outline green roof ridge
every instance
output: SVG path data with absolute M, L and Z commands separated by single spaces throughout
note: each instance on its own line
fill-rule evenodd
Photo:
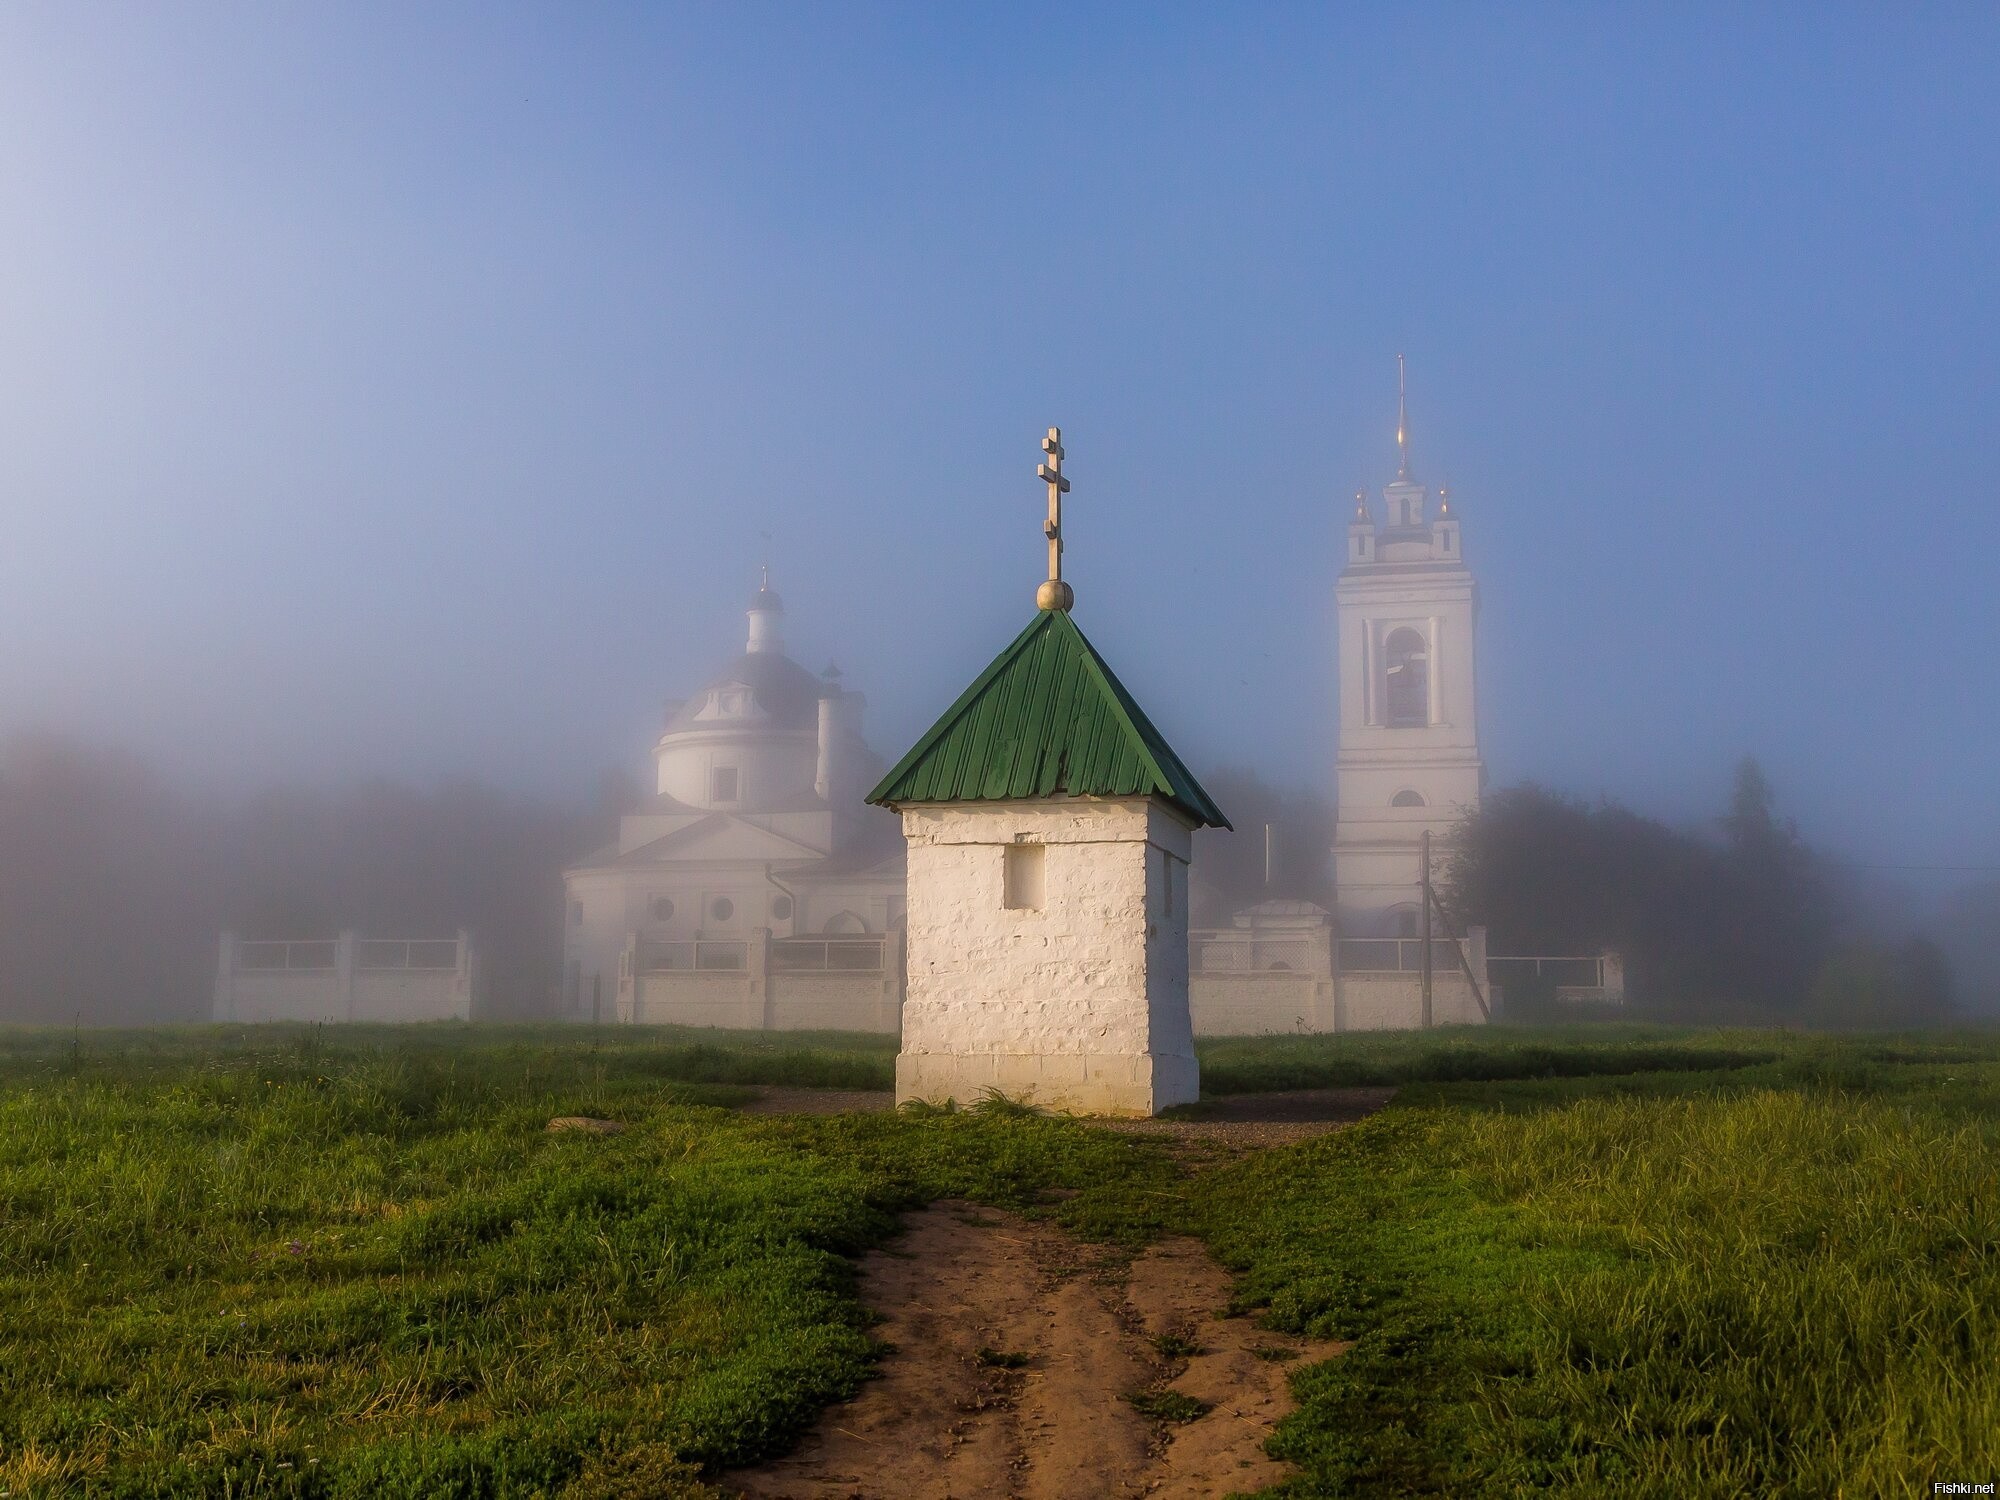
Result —
M 1066 612 L 1044 610 L 979 675 L 868 795 L 869 803 L 1017 800 L 1064 793 L 1083 796 L 1161 796 L 1201 824 L 1228 829 L 1227 819 Z

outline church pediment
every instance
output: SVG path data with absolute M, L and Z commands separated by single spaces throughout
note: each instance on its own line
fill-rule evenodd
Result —
M 822 859 L 828 851 L 733 814 L 718 811 L 629 853 L 625 860 L 634 863 L 725 861 L 766 862 L 776 863 Z

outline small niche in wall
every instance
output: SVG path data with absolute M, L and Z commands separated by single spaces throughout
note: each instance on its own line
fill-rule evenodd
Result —
M 1040 910 L 1045 903 L 1045 880 L 1046 846 L 1034 843 L 1018 843 L 1004 846 L 1004 906 L 1011 910 Z

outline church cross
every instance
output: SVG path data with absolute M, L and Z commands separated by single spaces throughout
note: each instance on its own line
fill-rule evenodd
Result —
M 1072 488 L 1060 469 L 1065 456 L 1059 427 L 1050 427 L 1040 445 L 1047 458 L 1038 466 L 1037 477 L 1048 485 L 1049 512 L 1043 528 L 1049 549 L 1049 577 L 1037 592 L 1037 601 L 1040 608 L 1067 610 L 1073 601 L 1073 591 L 1062 581 L 1061 564 L 1063 550 L 1062 517 L 1062 496 Z

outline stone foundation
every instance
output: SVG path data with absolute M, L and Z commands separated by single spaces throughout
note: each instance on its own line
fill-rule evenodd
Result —
M 938 1105 L 953 1100 L 967 1107 L 995 1094 L 1042 1109 L 1090 1115 L 1147 1117 L 1174 1105 L 1195 1102 L 1199 1095 L 1198 1067 L 1194 1057 L 1118 1054 L 904 1053 L 897 1058 L 897 1103 L 917 1100 Z

